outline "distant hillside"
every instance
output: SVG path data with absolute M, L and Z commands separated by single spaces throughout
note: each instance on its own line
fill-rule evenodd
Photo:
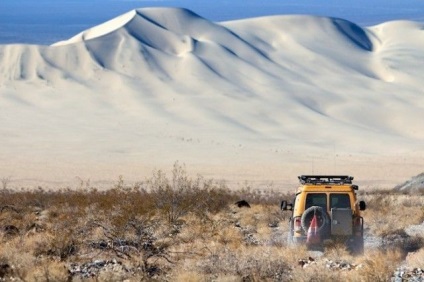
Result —
M 52 46 L 24 45 L 0 45 L 0 145 L 1 151 L 0 172 L 18 179 L 57 180 L 83 178 L 108 179 L 123 175 L 136 180 L 158 168 L 169 167 L 177 160 L 191 166 L 190 170 L 218 178 L 267 180 L 278 181 L 295 179 L 298 174 L 309 172 L 353 174 L 357 179 L 395 181 L 418 172 L 424 155 L 424 79 L 424 24 L 405 21 L 388 22 L 372 27 L 361 27 L 347 20 L 313 16 L 274 16 L 219 23 L 212 22 L 188 10 L 173 8 L 145 8 L 134 10 Z
M 394 189 L 396 191 L 413 194 L 414 193 L 424 193 L 424 173 L 422 173 L 401 184 L 396 186 Z

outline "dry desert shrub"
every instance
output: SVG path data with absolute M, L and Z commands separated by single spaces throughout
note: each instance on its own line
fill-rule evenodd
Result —
M 330 251 L 326 251 L 321 258 L 311 258 L 307 264 L 302 264 L 296 267 L 293 267 L 291 281 L 360 281 L 365 281 L 369 282 L 378 281 L 389 281 L 397 267 L 402 261 L 402 256 L 400 251 L 383 251 L 375 250 L 368 252 L 365 256 L 353 257 L 347 253 L 341 246 L 337 247 L 334 246 Z
M 392 191 L 377 191 L 368 192 L 361 196 L 367 203 L 367 209 L 363 214 L 367 228 L 369 229 L 369 233 L 380 236 L 391 232 L 394 230 L 402 230 L 409 226 L 422 223 L 424 219 L 424 196 L 420 195 L 411 195 L 397 194 Z
M 345 243 L 343 242 L 331 242 L 331 243 L 325 245 L 324 254 L 325 258 L 330 260 L 337 261 L 353 261 L 354 259 L 351 254 L 347 248 Z
M 320 264 L 316 265 L 314 264 L 303 268 L 300 266 L 296 267 L 292 272 L 291 279 L 286 281 L 307 282 L 312 282 L 332 281 L 336 282 L 341 281 L 356 281 L 349 279 L 350 273 L 338 271 L 331 272 L 326 269 L 325 265 Z M 361 280 L 356 280 L 359 281 Z
M 256 245 L 260 245 L 285 246 L 287 235 L 284 234 L 289 231 L 288 230 L 289 225 L 286 217 L 287 213 L 283 213 L 278 209 L 278 205 L 252 204 L 250 208 L 238 208 L 233 206 L 231 210 L 231 214 L 227 215 L 242 234 L 244 243 Z
M 214 186 L 213 182 L 205 180 L 200 176 L 192 180 L 187 174 L 184 167 L 175 162 L 172 172 L 172 178 L 170 181 L 165 174 L 161 171 L 154 172 L 153 177 L 146 182 L 146 189 L 150 192 L 154 206 L 159 213 L 171 224 L 175 223 L 183 216 L 189 213 L 194 213 L 201 217 L 209 213 L 215 213 L 221 210 L 227 206 L 229 202 L 234 200 L 235 198 L 227 188 Z
M 28 271 L 24 278 L 24 281 L 56 281 L 60 282 L 61 281 L 66 282 L 64 281 L 69 281 L 69 274 L 66 266 L 64 263 L 53 261 L 49 261 L 38 265 Z
M 383 252 L 378 249 L 366 250 L 365 256 L 351 257 L 342 244 L 335 243 L 327 245 L 322 257 L 312 254 L 304 247 L 286 247 L 289 213 L 281 213 L 278 203 L 283 199 L 291 199 L 292 195 L 270 190 L 265 192 L 253 189 L 247 186 L 238 191 L 227 189 L 223 184 L 204 179 L 200 176 L 193 178 L 189 177 L 184 167 L 176 163 L 170 177 L 160 171 L 154 172 L 152 177 L 133 186 L 127 185 L 122 176 L 109 190 L 98 190 L 87 185 L 77 190 L 66 189 L 50 190 L 41 189 L 12 191 L 6 189 L 0 190 L 0 279 L 3 272 L 17 281 L 129 281 L 162 280 L 189 281 L 384 281 L 406 255 L 404 244 Z M 375 192 L 362 194 L 369 204 L 364 214 L 367 233 L 387 239 L 392 244 L 395 238 L 403 238 L 406 226 L 420 223 L 424 220 L 422 196 L 402 195 Z M 416 252 L 414 256 L 410 255 L 409 259 L 413 265 L 422 265 L 422 239 L 409 236 L 406 241 Z M 327 268 L 327 261 L 344 261 L 363 267 L 349 271 Z M 234 203 L 240 200 L 247 200 L 250 206 L 240 208 Z M 316 261 L 305 266 L 298 262 L 311 257 Z
M 421 249 L 415 252 L 407 254 L 406 261 L 409 266 L 413 268 L 420 268 L 422 269 L 424 265 L 424 248 L 421 248 Z
M 364 281 L 370 282 L 373 281 L 389 281 L 397 267 L 402 261 L 403 255 L 400 251 L 396 250 L 382 251 L 374 250 L 367 253 L 363 258 L 362 262 L 363 266 L 358 272 L 363 282 Z
M 196 269 L 187 269 L 209 277 L 220 276 L 236 277 L 245 281 L 283 281 L 289 279 L 291 269 L 290 264 L 293 258 L 292 256 L 288 259 L 284 254 L 284 250 L 277 247 L 268 247 L 260 248 L 253 246 L 241 246 L 237 248 L 222 247 L 210 249 L 210 254 L 198 260 L 196 265 L 191 267 Z

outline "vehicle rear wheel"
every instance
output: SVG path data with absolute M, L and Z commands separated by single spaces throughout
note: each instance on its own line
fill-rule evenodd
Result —
M 294 244 L 292 236 L 291 231 L 289 231 L 287 237 L 287 246 L 293 246 Z
M 348 243 L 348 249 L 352 255 L 362 255 L 364 252 L 364 241 L 363 237 L 352 238 Z

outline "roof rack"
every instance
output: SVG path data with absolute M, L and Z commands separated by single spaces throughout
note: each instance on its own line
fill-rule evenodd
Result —
M 300 175 L 302 176 L 298 176 L 298 178 L 301 184 L 351 184 L 354 177 L 346 175 Z

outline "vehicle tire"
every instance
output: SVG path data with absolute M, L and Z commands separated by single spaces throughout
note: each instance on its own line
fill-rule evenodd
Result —
M 330 221 L 330 219 L 327 213 L 322 207 L 316 206 L 312 206 L 305 210 L 301 218 L 301 225 L 304 231 L 308 233 L 309 226 L 314 214 L 316 214 L 318 218 L 318 227 L 317 231 L 320 232 L 329 225 Z
M 287 246 L 292 246 L 294 245 L 293 238 L 293 219 L 291 218 L 289 222 L 289 228 L 287 236 Z
M 348 244 L 348 249 L 352 255 L 362 255 L 364 252 L 364 241 L 363 237 L 358 237 L 360 238 L 355 238 L 351 241 Z
M 287 236 L 287 246 L 293 246 L 294 244 L 291 232 L 290 230 Z
M 302 237 L 294 237 L 292 233 L 290 231 L 287 236 L 287 246 L 290 247 L 298 246 L 303 245 L 305 244 L 306 238 Z

